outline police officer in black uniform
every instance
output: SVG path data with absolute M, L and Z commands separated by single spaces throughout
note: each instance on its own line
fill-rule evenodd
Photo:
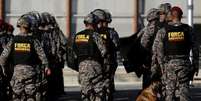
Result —
M 100 35 L 96 32 L 95 33 L 96 26 L 99 20 L 98 20 L 97 16 L 93 15 L 94 14 L 90 14 L 85 17 L 84 21 L 86 29 L 80 32 L 75 35 L 73 49 L 74 49 L 77 56 L 79 68 L 79 82 L 81 86 L 81 92 L 83 101 L 105 101 L 105 97 L 104 80 L 104 76 L 103 59 L 106 54 L 106 49 L 102 39 Z
M 99 9 L 95 9 L 92 13 L 98 16 L 100 20 L 98 24 L 98 32 L 102 37 L 106 46 L 107 50 L 107 57 L 105 59 L 105 64 L 104 62 L 105 70 L 105 85 L 104 83 L 107 93 L 107 99 L 108 101 L 112 101 L 113 99 L 113 93 L 115 89 L 114 84 L 114 77 L 116 69 L 118 65 L 117 59 L 117 55 L 119 51 L 119 38 L 118 34 L 114 29 L 109 27 L 108 24 L 112 22 L 112 20 L 110 12 L 106 10 Z
M 199 57 L 199 52 L 198 45 L 194 42 L 196 42 L 196 38 L 192 32 L 192 28 L 188 25 L 181 22 L 182 14 L 183 16 L 183 12 L 180 7 L 175 6 L 171 8 L 171 10 L 172 22 L 169 22 L 165 27 L 165 28 L 159 30 L 156 36 L 153 47 L 153 53 L 156 57 L 161 69 L 161 71 L 162 77 L 161 77 L 163 85 L 165 88 L 163 95 L 165 101 L 192 101 L 191 97 L 189 93 L 189 84 L 190 78 L 194 76 L 194 72 L 197 76 L 199 68 L 199 61 L 198 63 Z M 190 50 L 192 50 L 193 57 L 192 58 L 192 64 L 189 58 L 190 54 Z
M 0 68 L 0 99 L 2 100 L 6 100 L 4 101 L 9 100 L 6 98 L 8 98 L 6 94 L 7 94 L 7 89 L 8 91 L 7 86 L 9 89 L 9 84 L 12 74 L 11 66 L 9 65 L 6 66 L 9 67 L 4 70 L 2 69 L 4 68 Z M 7 23 L 2 20 L 0 20 L 0 53 L 2 53 L 4 45 L 5 47 L 7 43 L 11 40 L 13 36 L 12 34 L 13 30 L 10 30 L 7 28 L 12 27 L 11 25 Z
M 50 76 L 48 78 L 48 96 L 49 100 L 53 101 L 53 98 L 56 98 L 61 95 L 64 94 L 64 86 L 63 73 L 64 63 L 65 59 L 64 56 L 66 52 L 67 46 L 67 39 L 59 27 L 54 16 L 47 12 L 43 12 L 42 14 L 41 12 L 41 23 L 39 29 L 42 31 L 41 36 L 41 42 L 42 46 L 45 51 L 45 53 L 47 56 L 49 64 L 49 66 L 51 70 L 52 71 Z
M 29 101 L 41 101 L 42 98 L 38 98 L 37 95 L 37 88 L 41 85 L 36 84 L 36 77 L 37 73 L 36 68 L 39 62 L 43 65 L 43 69 L 40 71 L 44 71 L 48 76 L 51 72 L 48 67 L 48 64 L 47 59 L 43 50 L 40 44 L 37 40 L 32 37 L 31 21 L 32 19 L 27 16 L 24 16 L 20 17 L 17 23 L 17 28 L 18 26 L 20 30 L 20 34 L 15 36 L 14 37 L 4 48 L 4 49 L 0 57 L 0 64 L 6 69 L 5 65 L 7 60 L 11 61 L 11 62 L 14 67 L 14 72 L 10 83 L 12 88 L 13 93 L 12 98 L 13 101 L 17 100 L 24 101 L 24 100 Z

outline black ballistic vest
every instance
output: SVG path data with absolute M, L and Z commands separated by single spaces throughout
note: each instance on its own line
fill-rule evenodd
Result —
M 33 43 L 33 38 L 30 36 L 15 36 L 13 40 L 14 40 L 14 43 L 12 45 L 12 54 L 11 52 L 12 60 L 14 65 L 21 64 L 30 65 L 34 65 L 38 62 L 38 58 L 37 56 L 38 56 L 35 51 Z
M 87 59 L 92 58 L 90 59 L 99 60 L 101 58 L 101 54 L 95 42 L 92 37 L 92 36 L 94 32 L 93 30 L 86 30 L 82 31 L 76 34 L 75 39 L 75 45 L 76 49 L 75 51 L 78 57 L 78 60 L 79 62 L 84 60 Z
M 171 55 L 189 55 L 191 44 L 190 27 L 188 25 L 184 24 L 183 24 L 179 26 L 177 26 L 167 25 L 166 27 L 166 31 L 167 31 L 164 43 L 165 47 L 164 46 L 165 50 L 165 54 L 166 56 Z

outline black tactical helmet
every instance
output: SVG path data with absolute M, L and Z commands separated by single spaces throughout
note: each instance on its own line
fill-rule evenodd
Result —
M 29 16 L 25 15 L 24 15 L 20 17 L 17 22 L 17 27 L 21 27 L 28 28 L 28 30 L 31 26 L 31 20 Z
M 159 12 L 160 14 L 160 10 L 155 8 L 151 8 L 148 12 L 147 17 L 147 21 L 151 21 L 157 19 L 161 18 L 160 17 Z
M 88 15 L 84 17 L 84 23 L 87 24 L 98 24 L 99 20 L 99 18 L 95 15 L 91 13 L 89 14 Z
M 37 11 L 34 11 L 26 13 L 20 17 L 27 17 L 32 20 L 31 21 L 30 24 L 31 22 L 30 29 L 32 31 L 37 31 L 40 24 L 41 19 L 39 13 Z
M 55 18 L 52 14 L 50 17 L 50 21 L 52 25 L 53 24 L 57 23 Z
M 58 27 L 58 24 L 55 17 L 52 15 L 51 14 L 50 21 L 51 19 L 51 23 L 54 27 Z
M 37 26 L 39 26 L 41 23 L 41 17 L 39 12 L 37 11 L 33 11 L 26 13 L 28 14 L 33 17 L 34 17 L 37 22 Z
M 47 12 L 43 12 L 42 14 L 41 12 L 41 20 L 42 18 L 41 23 L 42 26 L 47 25 L 50 27 L 48 28 L 54 28 L 58 27 L 58 25 L 54 16 Z
M 170 13 L 171 8 L 171 4 L 169 3 L 163 3 L 165 4 L 161 4 L 160 3 L 159 8 L 160 11 L 166 13 L 164 14 L 168 14 L 169 11 Z
M 112 17 L 111 13 L 107 10 L 103 10 L 105 11 L 106 21 L 109 23 L 113 22 L 112 21 Z
M 46 25 L 51 24 L 51 18 L 52 20 L 51 15 L 51 14 L 47 12 L 43 12 L 42 14 L 41 12 L 41 23 Z
M 100 20 L 101 21 L 106 21 L 106 14 L 104 10 L 100 9 L 95 9 L 95 10 L 91 12 L 93 14 L 97 16 Z

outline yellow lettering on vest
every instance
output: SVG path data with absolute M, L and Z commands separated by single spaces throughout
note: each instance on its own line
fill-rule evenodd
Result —
M 171 41 L 183 41 L 184 39 L 184 32 L 168 32 L 168 40 Z
M 105 34 L 100 34 L 102 38 L 106 40 L 107 39 L 107 35 Z
M 28 43 L 17 43 L 13 44 L 15 45 L 15 51 L 29 52 L 30 52 L 31 48 L 31 45 Z
M 89 35 L 85 35 L 81 34 L 82 35 L 77 35 L 75 41 L 76 42 L 88 42 L 89 40 Z

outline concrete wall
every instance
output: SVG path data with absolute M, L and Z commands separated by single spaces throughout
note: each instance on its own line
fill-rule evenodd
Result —
M 65 32 L 66 24 L 66 14 L 65 16 L 66 10 L 65 0 L 5 0 L 5 10 L 6 20 L 15 26 L 16 26 L 17 18 L 18 20 L 19 16 L 27 12 L 34 11 L 45 12 L 49 12 L 54 15 L 55 15 L 59 24 L 64 32 Z M 16 29 L 14 33 L 18 33 L 17 27 Z
M 72 34 L 74 34 L 79 31 L 83 29 L 83 17 L 96 8 L 107 9 L 112 13 L 113 17 L 113 21 L 111 25 L 113 27 L 119 32 L 121 38 L 122 37 L 129 36 L 134 33 L 132 29 L 133 27 L 134 5 L 134 0 L 72 0 Z M 51 13 L 56 16 L 58 22 L 65 34 L 66 30 L 66 0 L 5 0 L 6 14 L 6 20 L 8 21 L 15 26 L 16 26 L 16 21 L 20 15 L 21 15 L 27 12 L 34 10 L 42 12 L 46 11 Z M 188 15 L 187 14 L 187 0 L 139 0 L 139 5 L 140 11 L 139 11 L 142 16 L 146 15 L 146 13 L 150 8 L 157 7 L 161 3 L 169 2 L 170 3 L 174 6 L 176 5 L 181 7 L 184 11 L 184 16 Z M 201 0 L 194 0 L 194 15 L 194 19 L 195 23 L 201 23 L 201 14 L 200 10 L 201 8 L 199 5 L 201 4 Z M 184 17 L 183 21 L 187 23 L 187 21 Z M 17 30 L 15 30 L 15 33 L 17 33 Z
M 75 32 L 74 33 L 78 31 L 83 28 L 83 16 L 87 14 L 91 11 L 97 8 L 106 9 L 107 9 L 112 12 L 113 17 L 113 21 L 111 25 L 113 27 L 119 32 L 121 38 L 122 37 L 129 36 L 134 33 L 133 32 L 132 27 L 133 29 L 133 19 L 132 19 L 134 15 L 134 0 L 73 0 L 73 19 L 74 17 L 73 23 L 76 24 L 76 28 L 74 27 L 73 27 Z M 151 8 L 156 8 L 162 3 L 166 3 L 168 2 L 172 4 L 172 6 L 178 6 L 182 8 L 184 12 L 184 18 L 181 20 L 186 23 L 187 23 L 187 17 L 186 19 L 187 13 L 187 0 L 138 0 L 139 2 L 139 12 L 143 18 L 144 16 L 145 18 L 147 11 Z M 200 3 L 201 5 L 201 0 L 194 0 L 194 22 L 199 24 L 200 22 L 201 24 L 201 12 L 199 11 L 201 8 L 199 5 Z M 146 25 L 146 20 L 144 20 L 145 22 Z
M 74 29 L 75 32 L 80 31 L 80 29 L 83 29 L 83 17 L 95 9 L 107 9 L 112 13 L 113 17 L 113 21 L 111 25 L 111 26 L 115 27 L 118 32 L 121 33 L 122 36 L 127 35 L 132 33 L 132 17 L 134 13 L 133 11 L 134 7 L 133 8 L 134 1 L 132 0 L 73 0 L 73 23 L 77 25 Z
M 183 13 L 184 18 L 182 20 L 186 23 L 187 23 L 187 19 L 186 18 L 188 13 L 187 10 L 187 1 L 189 0 L 145 0 L 144 2 L 145 6 L 144 4 L 145 11 L 145 15 L 146 13 L 150 8 L 157 7 L 162 3 L 167 3 L 167 2 L 172 4 L 172 6 L 178 6 L 182 8 L 184 15 Z M 201 6 L 198 6 L 201 4 L 201 0 L 194 0 L 194 23 L 201 23 L 201 11 L 200 13 Z M 140 1 L 142 0 L 138 0 Z

